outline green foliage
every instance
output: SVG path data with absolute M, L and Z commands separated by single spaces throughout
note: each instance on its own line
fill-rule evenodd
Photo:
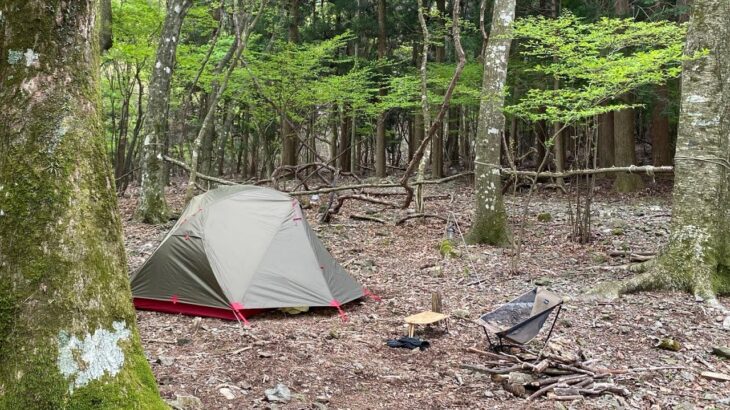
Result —
M 520 56 L 531 63 L 523 69 L 529 73 L 537 73 L 547 78 L 560 80 L 560 87 L 530 88 L 518 102 L 505 108 L 506 112 L 531 121 L 545 120 L 550 123 L 572 123 L 603 113 L 628 108 L 628 104 L 615 100 L 622 95 L 645 85 L 661 84 L 679 75 L 681 71 L 683 41 L 686 33 L 686 27 L 672 22 L 639 22 L 629 19 L 603 18 L 593 23 L 586 22 L 569 12 L 557 19 L 549 19 L 542 17 L 527 17 L 515 22 L 514 37 L 520 42 Z

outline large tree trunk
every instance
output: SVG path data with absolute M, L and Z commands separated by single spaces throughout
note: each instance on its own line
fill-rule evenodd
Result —
M 505 120 L 502 110 L 504 103 L 504 90 L 507 74 L 507 64 L 511 42 L 507 36 L 515 15 L 515 0 L 495 0 L 491 29 L 485 52 L 483 77 L 478 125 L 476 138 L 475 179 L 475 218 L 469 236 L 471 242 L 505 246 L 510 242 L 510 234 L 507 222 L 507 214 L 504 207 L 501 191 L 500 160 L 502 136 L 504 132 Z
M 0 409 L 112 409 L 123 408 L 166 409 L 158 394 L 155 381 L 143 352 L 135 324 L 135 312 L 132 305 L 121 228 L 114 190 L 114 180 L 107 157 L 102 124 L 99 81 L 98 1 L 4 0 L 0 5 L 2 31 L 0 35 L 0 175 Z
M 648 265 L 649 271 L 627 281 L 607 284 L 594 290 L 596 293 L 614 297 L 622 293 L 651 289 L 685 290 L 716 305 L 716 295 L 730 293 L 730 216 L 728 210 L 730 183 L 730 85 L 726 80 L 730 75 L 730 3 L 725 0 L 695 0 L 684 53 L 691 55 L 700 50 L 709 50 L 709 54 L 701 58 L 685 61 L 682 79 L 682 93 L 676 154 L 671 231 L 668 245 L 657 259 Z M 730 324 L 730 316 L 725 322 Z
M 625 109 L 614 113 L 614 157 L 615 165 L 621 167 L 625 166 L 636 165 L 635 140 L 634 134 L 635 128 L 635 113 L 633 109 Z M 638 174 L 628 173 L 617 173 L 614 182 L 615 191 L 624 193 L 638 191 L 644 187 L 643 181 Z
M 375 159 L 376 177 L 386 177 L 386 136 L 385 123 L 387 112 L 382 112 L 377 119 L 376 130 Z M 378 32 L 378 60 L 382 61 L 385 57 L 386 51 L 386 0 L 377 0 Z M 379 93 L 381 97 L 386 95 L 385 86 L 381 86 Z
M 168 209 L 164 194 L 165 169 L 162 158 L 164 145 L 167 137 L 167 115 L 168 111 L 172 76 L 176 58 L 176 52 L 180 31 L 184 18 L 192 4 L 192 0 L 167 0 L 167 13 L 160 37 L 155 64 L 149 86 L 149 98 L 147 112 L 143 126 L 142 171 L 141 196 L 135 216 L 140 220 L 147 223 L 160 223 L 166 221 Z

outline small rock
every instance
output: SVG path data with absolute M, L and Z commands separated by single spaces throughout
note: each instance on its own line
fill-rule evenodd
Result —
M 462 309 L 455 309 L 455 310 L 451 312 L 451 315 L 456 318 L 465 319 L 469 317 L 470 313 L 468 310 Z
M 688 402 L 682 402 L 673 407 L 674 410 L 694 410 L 695 408 L 696 407 L 692 404 Z
M 723 329 L 728 330 L 730 330 L 730 316 L 728 316 L 724 319 L 723 324 Z
M 495 396 L 493 392 L 490 390 L 486 390 L 484 393 L 485 397 L 492 398 Z
M 176 342 L 178 346 L 181 346 L 186 345 L 192 343 L 192 340 L 188 338 L 178 338 Z
M 723 347 L 717 346 L 712 348 L 712 353 L 717 356 L 728 359 L 730 359 L 730 347 Z
M 219 391 L 226 399 L 231 400 L 235 399 L 235 395 L 234 394 L 229 388 L 225 387 L 220 389 L 219 390 Z
M 682 378 L 689 382 L 694 382 L 695 380 L 695 375 L 691 372 L 686 371 L 682 371 L 680 374 Z
M 173 357 L 165 356 L 159 356 L 156 362 L 164 366 L 169 366 L 173 364 L 175 360 Z
M 272 353 L 265 351 L 258 351 L 258 356 L 264 358 L 268 358 L 272 357 Z
M 175 400 L 171 400 L 167 402 L 173 409 L 178 410 L 199 410 L 203 408 L 201 400 L 197 397 L 193 396 L 181 395 L 176 395 Z
M 271 402 L 280 402 L 285 403 L 291 400 L 291 392 L 289 388 L 285 385 L 280 383 L 274 388 L 265 390 L 266 399 Z
M 547 286 L 551 284 L 552 282 L 549 278 L 545 277 L 541 277 L 534 280 L 534 284 L 538 286 Z

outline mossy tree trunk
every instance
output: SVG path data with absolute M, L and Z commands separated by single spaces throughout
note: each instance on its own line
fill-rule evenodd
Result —
M 99 76 L 99 2 L 95 0 L 4 0 L 0 5 L 0 147 L 0 409 L 165 409 L 138 337 L 128 281 L 121 226 L 110 165 L 107 160 L 101 116 Z
M 648 271 L 627 281 L 610 283 L 594 289 L 593 293 L 614 297 L 622 293 L 654 289 L 684 290 L 691 292 L 698 298 L 717 304 L 716 295 L 730 293 L 730 209 L 730 162 L 730 85 L 727 81 L 730 76 L 730 3 L 725 0 L 695 0 L 684 53 L 690 55 L 705 48 L 710 53 L 701 58 L 685 62 L 682 77 L 682 92 L 675 164 L 675 184 L 673 194 L 673 210 L 669 243 L 657 259 L 646 266 Z
M 510 234 L 501 192 L 500 159 L 501 146 L 505 125 L 505 118 L 502 111 L 504 104 L 504 90 L 507 74 L 507 67 L 511 41 L 508 36 L 515 14 L 515 0 L 495 0 L 493 8 L 491 29 L 485 50 L 483 78 L 475 150 L 475 189 L 476 203 L 475 217 L 469 236 L 471 242 L 504 246 L 510 243 Z
M 181 27 L 188 10 L 192 5 L 192 0 L 168 0 L 165 20 L 162 29 L 155 62 L 149 87 L 148 109 L 142 129 L 143 140 L 142 155 L 141 186 L 141 195 L 135 217 L 144 222 L 154 224 L 166 221 L 168 209 L 164 195 L 165 169 L 162 156 L 168 128 L 167 119 L 172 77 L 176 59 L 176 52 Z

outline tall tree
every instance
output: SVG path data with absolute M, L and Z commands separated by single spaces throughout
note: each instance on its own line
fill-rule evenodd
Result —
M 141 181 L 141 195 L 135 217 L 146 223 L 160 223 L 166 221 L 168 209 L 164 194 L 165 169 L 162 158 L 164 143 L 167 137 L 168 124 L 167 120 L 172 78 L 176 60 L 176 54 L 181 28 L 185 17 L 192 4 L 192 0 L 168 0 L 165 19 L 160 37 L 155 64 L 149 86 L 148 110 L 144 122 L 142 130 L 143 139 Z
M 286 109 L 281 115 L 282 160 L 282 165 L 296 165 L 297 161 L 298 139 L 295 130 L 291 128 L 290 120 L 286 114 Z M 289 0 L 288 9 L 289 18 L 288 23 L 288 41 L 293 44 L 299 43 L 299 28 L 300 0 Z
M 379 116 L 377 120 L 376 130 L 375 161 L 376 175 L 379 177 L 386 177 L 386 151 L 385 147 L 386 143 L 385 120 L 386 122 L 387 111 L 383 111 Z M 377 0 L 378 40 L 378 47 L 377 51 L 378 59 L 381 63 L 385 59 L 386 51 L 386 0 Z M 386 95 L 386 89 L 381 85 L 379 93 L 381 97 Z
M 652 157 L 654 166 L 658 166 L 671 165 L 671 158 L 670 129 L 668 108 L 669 104 L 667 85 L 661 85 L 656 87 L 656 98 L 651 113 L 651 119 L 650 132 L 652 147 Z
M 0 5 L 0 107 L 0 214 L 0 409 L 71 409 L 166 408 L 160 397 L 137 333 L 129 286 L 120 219 L 102 130 L 99 77 L 99 1 L 4 0 Z
M 626 281 L 609 283 L 594 289 L 594 293 L 615 297 L 622 293 L 653 289 L 685 290 L 723 309 L 716 300 L 717 294 L 730 294 L 730 215 L 727 206 L 730 196 L 730 86 L 727 80 L 730 76 L 730 3 L 725 0 L 695 0 L 686 41 L 685 54 L 693 57 L 697 51 L 707 50 L 709 54 L 686 61 L 683 68 L 681 104 L 675 161 L 675 179 L 671 227 L 669 243 L 657 259 L 645 265 L 650 270 Z M 730 324 L 730 316 L 725 322 Z
M 625 166 L 636 165 L 635 142 L 635 110 L 631 108 L 627 108 L 614 113 L 614 161 L 616 166 Z M 617 173 L 614 182 L 614 188 L 619 192 L 632 192 L 643 188 L 643 181 L 639 175 L 630 173 Z M 617 0 L 615 4 L 615 12 L 620 17 L 630 17 L 631 11 L 629 0 Z M 629 95 L 625 95 L 620 99 L 627 104 L 631 104 L 632 100 Z
M 498 245 L 507 245 L 510 241 L 510 234 L 507 222 L 507 215 L 503 202 L 501 191 L 500 158 L 502 137 L 505 126 L 505 118 L 503 113 L 504 99 L 504 87 L 506 82 L 509 52 L 512 40 L 508 37 L 515 14 L 516 0 L 494 0 L 491 29 L 487 42 L 484 58 L 484 66 L 476 141 L 475 176 L 475 217 L 469 236 L 471 242 Z M 484 14 L 480 18 L 480 25 L 484 25 Z

